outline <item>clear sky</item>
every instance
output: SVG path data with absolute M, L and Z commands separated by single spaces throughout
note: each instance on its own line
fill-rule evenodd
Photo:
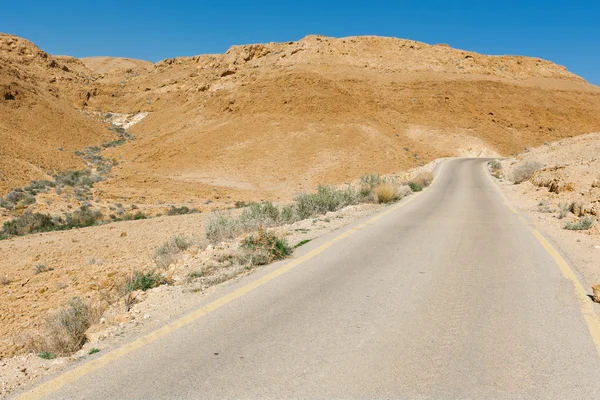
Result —
M 138 58 L 153 61 L 176 56 L 225 52 L 231 45 L 278 41 L 298 40 L 308 34 L 320 34 L 336 37 L 356 35 L 381 35 L 416 40 L 432 44 L 447 43 L 453 47 L 489 54 L 509 54 L 539 57 L 558 63 L 595 84 L 600 85 L 600 0 L 543 1 L 485 0 L 345 1 L 219 1 L 139 1 L 135 0 L 69 1 L 14 0 L 4 2 L 0 9 L 0 31 L 28 38 L 50 54 L 64 54 L 78 57 L 105 55 Z

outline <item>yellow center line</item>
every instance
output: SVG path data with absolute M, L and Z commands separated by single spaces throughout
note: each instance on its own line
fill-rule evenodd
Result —
M 520 221 L 530 230 L 546 251 L 554 260 L 565 278 L 571 281 L 580 306 L 581 311 L 599 356 L 600 356 L 600 320 L 594 309 L 593 303 L 579 280 L 573 270 L 560 254 L 538 230 L 528 225 L 527 221 L 520 215 L 512 205 L 507 197 L 501 190 L 498 184 L 494 181 L 485 164 L 484 165 L 484 170 L 487 176 L 490 180 L 495 188 L 501 195 L 505 203 L 512 212 L 518 215 Z
M 273 280 L 323 252 L 337 242 L 345 239 L 383 217 L 408 204 L 418 197 L 418 194 L 412 196 L 408 199 L 395 205 L 353 228 L 339 235 L 306 254 L 288 263 L 266 275 L 253 281 L 238 289 L 180 318 L 98 358 L 91 360 L 60 375 L 20 395 L 18 399 L 40 399 L 85 376 L 125 356 L 130 353 L 156 341 L 165 336 L 198 320 L 208 314 L 224 306 Z M 440 176 L 445 160 L 440 165 L 437 176 Z M 436 177 L 430 187 L 434 186 L 438 179 Z

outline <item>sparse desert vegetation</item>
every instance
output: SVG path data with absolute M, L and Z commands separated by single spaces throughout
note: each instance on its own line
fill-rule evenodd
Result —
M 502 178 L 503 174 L 503 170 L 502 163 L 498 160 L 497 159 L 489 162 L 488 166 L 489 165 L 492 176 L 493 176 L 498 179 Z
M 430 172 L 420 174 L 406 183 L 398 183 L 393 178 L 384 179 L 375 174 L 363 176 L 358 183 L 354 185 L 331 186 L 319 185 L 315 193 L 305 193 L 295 196 L 293 203 L 277 206 L 271 202 L 251 203 L 242 208 L 241 214 L 235 215 L 230 212 L 217 212 L 212 214 L 207 222 L 206 233 L 208 239 L 213 243 L 234 238 L 244 233 L 254 231 L 260 228 L 276 226 L 291 223 L 341 209 L 346 206 L 372 202 L 387 203 L 398 201 L 413 192 L 409 184 L 415 186 L 415 191 L 419 191 L 432 182 L 433 176 Z
M 122 287 L 122 293 L 127 294 L 136 290 L 146 291 L 153 288 L 170 282 L 166 276 L 156 270 L 151 270 L 147 271 L 135 271 L 129 275 Z
M 163 245 L 157 248 L 154 253 L 154 259 L 156 266 L 162 268 L 166 268 L 175 261 L 177 256 L 182 252 L 188 249 L 193 245 L 193 241 L 189 239 L 184 236 L 173 236 Z
M 80 349 L 85 342 L 85 332 L 91 325 L 97 321 L 101 313 L 101 309 L 96 308 L 80 298 L 74 296 L 68 303 L 66 308 L 55 313 L 49 316 L 38 332 L 31 335 L 29 341 L 28 348 L 38 353 L 40 357 L 49 359 L 54 358 L 52 355 L 68 355 Z

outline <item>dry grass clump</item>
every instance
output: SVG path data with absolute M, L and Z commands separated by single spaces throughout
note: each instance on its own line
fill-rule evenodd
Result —
M 157 266 L 162 268 L 166 268 L 174 262 L 176 261 L 178 255 L 189 248 L 193 245 L 193 241 L 184 236 L 173 236 L 163 245 L 157 248 L 154 253 L 154 260 Z
M 530 179 L 534 174 L 537 171 L 542 168 L 542 164 L 537 161 L 533 160 L 528 160 L 522 162 L 516 166 L 513 175 L 513 180 L 515 184 L 519 184 Z
M 69 355 L 77 351 L 82 347 L 86 340 L 85 332 L 92 325 L 97 322 L 101 314 L 101 309 L 93 306 L 80 298 L 75 297 L 68 301 L 68 307 L 49 316 L 42 327 L 39 332 L 30 338 L 28 347 L 33 351 L 64 356 Z
M 398 201 L 412 192 L 411 188 L 407 185 L 401 185 L 396 183 L 390 182 L 386 182 L 380 184 L 373 189 L 376 199 L 378 203 L 388 203 Z
M 208 240 L 212 243 L 217 243 L 225 240 L 234 238 L 242 233 L 242 227 L 239 221 L 239 219 L 226 212 L 214 212 L 207 220 L 205 229 Z

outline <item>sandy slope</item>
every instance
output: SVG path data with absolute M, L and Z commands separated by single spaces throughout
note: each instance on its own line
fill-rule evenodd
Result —
M 83 88 L 86 78 L 77 71 L 86 68 L 78 61 L 71 58 L 61 57 L 57 59 L 40 50 L 29 42 L 19 38 L 0 34 L 0 194 L 27 183 L 31 180 L 43 178 L 52 171 L 82 168 L 84 164 L 72 153 L 87 146 L 100 143 L 114 137 L 103 124 L 83 114 L 78 110 L 84 105 L 86 96 Z

